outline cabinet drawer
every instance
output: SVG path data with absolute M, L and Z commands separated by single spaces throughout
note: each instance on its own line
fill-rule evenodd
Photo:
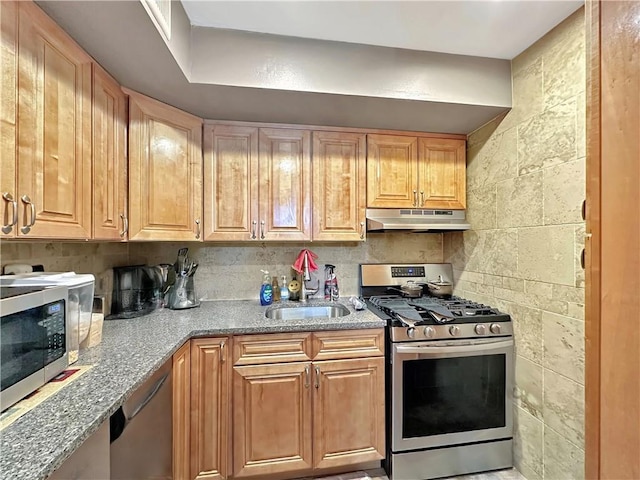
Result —
M 315 360 L 325 360 L 354 358 L 380 356 L 384 355 L 384 329 L 367 329 L 365 330 L 352 330 L 321 332 L 315 332 L 313 335 L 313 345 L 312 358 Z
M 234 337 L 233 358 L 234 365 L 242 365 L 274 363 L 307 361 L 311 360 L 311 352 L 312 350 L 310 333 L 287 333 L 281 334 L 244 335 Z

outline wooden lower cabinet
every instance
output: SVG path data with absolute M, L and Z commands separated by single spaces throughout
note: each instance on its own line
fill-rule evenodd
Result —
M 383 329 L 352 331 L 354 341 L 348 342 L 349 331 L 238 336 L 234 338 L 233 397 L 233 477 L 276 475 L 280 477 L 309 476 L 321 469 L 335 469 L 377 461 L 384 458 L 385 446 L 385 400 Z M 271 352 L 268 359 L 263 355 L 249 356 L 242 351 Z M 299 361 L 305 355 L 323 360 Z
M 173 422 L 172 432 L 173 438 L 173 456 L 172 467 L 174 480 L 188 480 L 190 476 L 190 438 L 191 386 L 190 377 L 191 373 L 190 350 L 190 341 L 188 341 L 173 355 L 172 364 L 173 392 L 172 396 Z
M 230 413 L 230 363 L 227 355 L 230 338 L 207 338 L 191 340 L 191 365 L 190 460 L 190 479 L 224 479 L 228 477 L 228 433 Z
M 312 440 L 311 436 L 312 420 L 310 374 L 311 362 L 242 366 L 233 367 L 233 454 L 234 462 L 233 477 L 241 477 L 282 473 L 308 469 L 312 468 Z
M 385 444 L 384 357 L 314 362 L 313 430 L 314 468 L 328 468 L 374 461 L 384 458 Z
M 173 355 L 173 437 L 174 441 L 173 476 L 174 480 L 255 477 L 291 478 L 313 475 L 322 471 L 344 471 L 373 463 L 385 457 L 385 395 L 383 329 L 307 333 L 303 332 L 249 335 L 229 337 L 192 339 Z

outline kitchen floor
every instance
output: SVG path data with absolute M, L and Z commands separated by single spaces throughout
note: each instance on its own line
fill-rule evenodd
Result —
M 527 480 L 524 476 L 514 468 L 510 469 L 495 471 L 484 473 L 478 473 L 453 477 L 447 477 L 447 480 Z M 352 472 L 338 475 L 317 478 L 314 480 L 388 480 L 386 472 L 382 469 Z

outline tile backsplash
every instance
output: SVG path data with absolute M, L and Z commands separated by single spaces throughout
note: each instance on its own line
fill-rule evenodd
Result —
M 200 264 L 195 279 L 198 296 L 204 299 L 257 299 L 262 279 L 261 269 L 268 270 L 271 275 L 286 275 L 290 281 L 292 271 L 291 267 L 301 250 L 307 248 L 319 256 L 316 260 L 319 270 L 309 285 L 315 286 L 317 277 L 322 287 L 324 280 L 324 264 L 335 264 L 341 297 L 358 294 L 358 265 L 362 263 L 399 262 L 443 262 L 442 234 L 419 234 L 403 232 L 398 233 L 370 234 L 365 243 L 303 243 L 199 244 L 195 243 L 187 244 L 190 256 Z M 174 262 L 178 248 L 186 245 L 178 243 L 130 243 L 130 258 L 132 262 L 153 264 Z
M 206 300 L 257 299 L 262 279 L 261 269 L 268 270 L 271 275 L 285 275 L 291 280 L 291 266 L 303 248 L 309 249 L 319 256 L 316 260 L 319 270 L 310 284 L 315 285 L 317 277 L 322 287 L 324 279 L 324 263 L 335 264 L 341 296 L 355 295 L 358 291 L 358 264 L 363 263 L 395 262 L 400 263 L 437 263 L 443 261 L 443 244 L 442 233 L 424 234 L 399 232 L 370 234 L 364 243 L 256 243 L 238 244 L 150 242 L 137 243 L 44 242 L 0 241 L 0 258 L 2 266 L 13 263 L 43 264 L 45 271 L 74 271 L 78 273 L 91 273 L 97 276 L 106 269 L 117 266 L 144 264 L 174 263 L 178 248 L 189 247 L 189 256 L 199 263 L 195 279 L 198 297 Z

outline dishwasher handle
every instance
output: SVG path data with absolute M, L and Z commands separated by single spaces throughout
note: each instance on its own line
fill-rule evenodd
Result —
M 153 386 L 139 405 L 135 407 L 129 416 L 125 415 L 124 411 L 121 405 L 115 413 L 110 417 L 110 443 L 112 443 L 120 437 L 124 431 L 128 423 L 145 408 L 158 392 L 166 381 L 170 374 L 170 370 L 160 378 Z

